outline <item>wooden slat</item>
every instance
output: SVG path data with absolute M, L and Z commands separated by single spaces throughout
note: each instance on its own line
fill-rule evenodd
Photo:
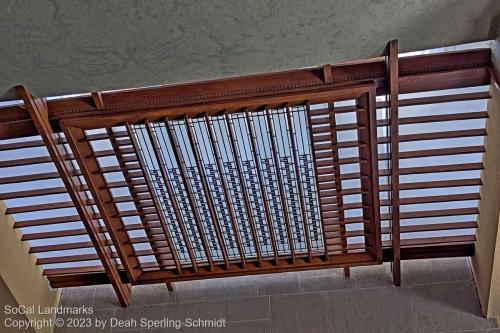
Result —
M 229 136 L 229 140 L 233 157 L 235 161 L 236 170 L 238 177 L 245 207 L 247 214 L 254 243 L 254 247 L 259 265 L 263 264 L 262 263 L 262 258 L 260 244 L 256 227 L 256 223 L 254 217 L 253 210 L 250 202 L 250 198 L 247 189 L 242 169 L 240 163 L 241 158 L 239 152 L 239 150 L 236 143 L 236 139 L 232 123 L 231 116 L 227 114 L 224 115 Z
M 182 215 L 180 211 L 178 203 L 169 177 L 169 173 L 166 168 L 163 162 L 161 153 L 157 139 L 152 127 L 152 123 L 146 122 L 145 126 L 150 140 L 152 144 L 152 148 L 159 167 L 162 178 L 163 178 L 166 189 L 171 202 L 175 217 L 180 230 L 183 237 L 184 243 L 188 252 L 194 273 L 198 271 L 196 259 L 189 236 L 186 229 Z
M 109 248 L 104 245 L 104 240 L 98 232 L 99 223 L 92 217 L 90 208 L 84 204 L 86 199 L 80 190 L 81 183 L 71 175 L 72 166 L 64 160 L 63 156 L 66 152 L 59 147 L 57 141 L 58 135 L 55 134 L 50 124 L 47 105 L 44 101 L 34 98 L 25 88 L 21 86 L 17 88 L 32 119 L 45 144 L 54 163 L 64 182 L 82 220 L 93 243 L 101 261 L 106 270 L 107 277 L 112 284 L 119 300 L 122 306 L 127 306 L 130 295 L 130 286 L 121 281 L 118 269 L 114 260 L 111 256 Z
M 64 237 L 75 236 L 86 235 L 87 233 L 86 229 L 84 228 L 80 228 L 82 229 L 75 229 L 55 231 L 32 233 L 23 234 L 21 241 L 35 240 Z
M 341 237 L 342 253 L 347 254 L 347 242 L 345 222 L 344 204 L 343 200 L 342 189 L 342 177 L 340 168 L 339 157 L 337 134 L 336 111 L 335 113 L 334 103 L 329 103 L 328 107 L 329 113 L 329 120 L 331 140 L 333 157 L 333 170 L 336 198 L 336 209 L 338 212 L 339 226 Z M 344 267 L 344 272 L 345 276 L 350 276 L 350 271 L 349 267 Z M 322 205 L 323 210 L 326 210 L 324 205 Z
M 132 146 L 126 148 L 120 147 L 117 139 L 111 129 L 107 129 L 109 140 L 114 149 L 116 157 L 121 168 L 123 175 L 127 182 L 129 190 L 133 199 L 135 206 L 139 213 L 144 215 L 147 213 L 146 208 L 152 209 L 160 219 L 164 219 L 163 214 L 157 205 L 153 204 L 152 206 L 146 207 L 141 200 L 136 190 L 134 182 L 134 178 L 139 177 L 145 179 L 145 184 L 151 197 L 156 198 L 151 187 L 151 182 L 148 175 L 143 167 L 138 171 L 129 170 L 128 165 L 130 164 L 125 161 L 125 154 L 129 154 L 130 157 L 135 157 L 135 159 L 142 167 L 142 161 L 137 148 L 137 144 L 135 141 L 135 135 L 131 127 L 127 122 L 126 126 Z M 151 231 L 148 227 L 148 221 L 141 218 L 143 229 L 149 239 L 154 252 L 154 256 L 158 264 L 162 267 L 162 259 L 160 254 L 155 250 L 158 246 L 152 238 L 153 236 Z M 180 273 L 180 266 L 175 256 L 174 259 L 178 270 Z M 94 156 L 99 156 L 98 154 L 94 154 Z
M 211 271 L 214 269 L 212 255 L 205 230 L 203 226 L 200 214 L 196 206 L 195 199 L 191 185 L 189 181 L 189 175 L 180 147 L 180 145 L 171 124 L 168 119 L 165 119 L 165 128 L 173 150 L 174 158 L 180 171 L 182 182 L 188 198 L 188 202 L 196 224 L 199 236 L 201 239 L 202 245 Z
M 31 165 L 47 163 L 52 163 L 52 158 L 49 156 L 41 156 L 37 157 L 32 157 L 20 159 L 8 160 L 1 160 L 0 163 L 0 168 L 13 167 L 27 165 Z
M 431 245 L 436 245 L 441 243 L 443 244 L 456 243 L 460 243 L 473 242 L 476 240 L 475 235 L 463 235 L 459 236 L 451 236 L 435 237 L 431 237 L 415 239 L 405 239 L 401 241 L 402 247 L 417 246 Z
M 21 149 L 39 147 L 45 147 L 44 141 L 43 140 L 33 139 L 34 140 L 17 142 L 10 143 L 0 144 L 0 151 L 7 151 Z
M 120 260 L 130 280 L 135 281 L 141 274 L 141 270 L 137 268 L 139 265 L 138 259 L 134 257 L 129 256 L 134 253 L 134 248 L 129 242 L 129 237 L 126 231 L 123 230 L 123 224 L 119 215 L 119 210 L 113 202 L 111 192 L 105 188 L 106 180 L 102 174 L 95 173 L 99 168 L 99 164 L 96 158 L 93 157 L 93 151 L 90 143 L 82 142 L 85 137 L 85 132 L 81 129 L 74 127 L 69 127 L 63 126 L 65 136 L 75 156 L 77 162 L 91 194 L 100 213 L 100 218 L 104 221 L 117 252 L 120 256 Z
M 255 135 L 253 121 L 251 113 L 247 110 L 245 114 L 246 122 L 250 139 L 251 149 L 255 163 L 256 171 L 261 195 L 264 207 L 266 218 L 266 222 L 268 229 L 270 239 L 274 257 L 274 261 L 277 266 L 279 263 L 279 257 L 276 238 L 273 223 L 268 195 L 265 186 L 265 181 L 263 177 L 263 174 L 261 165 L 261 161 L 258 155 L 257 146 L 257 140 Z
M 0 200 L 5 200 L 19 198 L 35 197 L 42 196 L 57 194 L 63 194 L 67 193 L 67 189 L 64 187 L 54 187 L 50 188 L 45 188 L 32 190 L 20 191 L 8 192 L 0 193 Z
M 364 94 L 356 100 L 356 104 L 360 106 L 364 111 L 357 110 L 356 115 L 359 125 L 357 132 L 359 144 L 359 160 L 364 162 L 360 164 L 360 173 L 370 177 L 365 177 L 361 178 L 362 199 L 363 207 L 363 220 L 372 222 L 364 225 L 365 233 L 371 236 L 365 237 L 365 244 L 368 252 L 378 261 L 382 261 L 382 253 L 380 243 L 380 212 L 379 189 L 378 162 L 377 136 L 376 117 L 376 101 L 375 90 Z M 341 159 L 338 163 L 341 164 Z
M 59 202 L 43 204 L 38 204 L 25 206 L 13 207 L 7 208 L 5 214 L 9 215 L 10 214 L 17 214 L 24 213 L 41 211 L 58 209 L 71 208 L 75 207 L 72 201 L 66 202 Z M 89 204 L 88 201 L 83 202 L 87 205 Z
M 465 193 L 463 194 L 454 194 L 440 195 L 420 197 L 408 197 L 400 198 L 400 204 L 403 205 L 419 204 L 428 203 L 433 203 L 444 202 L 457 201 L 480 200 L 480 193 Z M 382 206 L 391 206 L 391 200 L 382 200 L 381 203 Z M 353 208 L 360 208 L 356 206 Z
M 470 215 L 479 214 L 479 209 L 475 207 L 473 208 L 462 208 L 446 209 L 436 210 L 420 211 L 400 212 L 400 219 L 411 219 L 433 217 L 442 217 L 464 215 Z M 387 214 L 382 214 L 381 218 L 384 220 L 391 220 L 391 214 L 389 213 Z M 359 219 L 359 217 L 353 217 L 353 221 Z
M 458 138 L 480 136 L 484 136 L 487 134 L 485 129 L 473 129 L 469 130 L 447 131 L 428 133 L 412 134 L 402 135 L 398 138 L 400 142 L 407 142 L 429 140 L 447 139 L 454 138 Z M 378 143 L 383 143 L 385 139 L 380 138 Z
M 237 246 L 240 258 L 240 263 L 243 268 L 247 267 L 246 263 L 245 254 L 242 244 L 241 238 L 238 227 L 238 223 L 235 216 L 234 211 L 231 194 L 229 192 L 223 172 L 224 169 L 222 164 L 222 160 L 217 141 L 213 125 L 211 120 L 209 116 L 205 114 L 205 122 L 208 130 L 209 138 L 209 142 L 213 152 L 214 152 L 218 176 L 221 182 L 221 185 L 223 190 L 224 198 L 228 208 L 229 218 L 232 228 L 234 232 L 235 241 Z
M 81 254 L 83 255 L 78 255 L 58 256 L 54 257 L 38 258 L 36 262 L 36 265 L 45 265 L 52 264 L 65 263 L 69 263 L 87 261 L 97 260 L 100 258 L 95 254 Z
M 437 165 L 433 166 L 412 167 L 408 168 L 400 168 L 399 173 L 402 175 L 417 174 L 432 173 L 455 172 L 460 171 L 483 170 L 483 163 L 465 163 L 463 164 Z M 381 176 L 385 176 L 390 174 L 390 170 L 383 170 L 379 171 Z
M 75 222 L 81 221 L 80 215 L 72 215 L 68 216 L 65 216 L 45 218 L 38 219 L 22 220 L 17 220 L 14 225 L 14 228 L 18 228 L 38 226 L 66 223 Z
M 298 190 L 299 201 L 304 232 L 306 245 L 308 254 L 308 260 L 312 262 L 312 247 L 310 239 L 308 221 L 309 220 L 307 215 L 304 192 L 302 187 L 301 172 L 300 174 L 297 146 L 296 141 L 295 143 L 296 135 L 292 115 L 289 107 L 287 105 L 286 109 L 287 117 L 287 124 L 289 136 L 289 140 L 291 144 L 292 156 L 294 164 L 294 170 L 296 177 L 296 182 Z M 331 74 L 331 70 L 329 65 L 325 70 Z
M 401 285 L 401 259 L 400 236 L 400 217 L 399 178 L 399 124 L 403 124 L 399 116 L 398 106 L 399 82 L 398 53 L 398 40 L 391 40 L 388 46 L 388 56 L 389 92 L 390 118 L 389 122 L 390 130 L 390 164 L 391 176 L 390 180 L 391 190 L 391 204 L 389 209 L 391 214 L 392 239 L 393 253 L 393 263 L 392 267 L 393 273 L 393 281 L 396 286 Z
M 420 182 L 404 183 L 400 183 L 400 190 L 409 190 L 420 189 L 437 188 L 454 187 L 471 186 L 475 186 L 482 185 L 481 179 L 478 178 L 474 179 L 464 179 L 452 180 L 436 181 Z M 387 191 L 389 188 L 382 184 L 381 189 L 383 191 Z
M 459 229 L 461 230 L 466 229 L 474 229 L 478 226 L 476 221 L 468 221 L 464 222 L 457 222 L 435 223 L 427 224 L 409 225 L 401 226 L 401 233 L 423 232 L 436 231 L 456 230 Z M 383 234 L 387 234 L 391 233 L 391 230 L 387 228 L 383 228 Z
M 336 226 L 335 224 L 329 224 L 327 219 L 325 217 L 325 212 L 323 209 L 323 205 L 329 205 L 323 203 L 322 199 L 326 197 L 335 197 L 335 202 L 337 199 L 335 189 L 325 189 L 325 185 L 320 183 L 319 170 L 320 161 L 318 161 L 318 155 L 323 153 L 317 151 L 319 150 L 328 150 L 327 154 L 333 156 L 333 154 L 331 142 L 324 144 L 317 144 L 314 142 L 313 123 L 313 113 L 317 110 L 311 110 L 309 101 L 306 105 L 307 119 L 308 135 L 311 146 L 313 166 L 315 173 L 315 181 L 316 189 L 320 203 L 319 211 L 321 219 L 321 224 L 322 232 L 325 238 L 329 235 Z M 326 245 L 325 248 L 325 257 L 328 261 L 330 254 Z M 329 115 L 327 108 L 325 114 L 325 115 Z M 325 121 L 329 121 L 328 117 Z M 325 155 L 320 157 L 326 157 Z
M 279 197 L 283 213 L 284 221 L 287 233 L 288 240 L 290 251 L 291 258 L 292 262 L 295 262 L 295 247 L 288 211 L 288 207 L 286 201 L 286 195 L 284 186 L 282 182 L 282 178 L 278 156 L 278 152 L 275 140 L 274 127 L 272 121 L 272 117 L 271 112 L 266 106 L 265 112 L 271 144 L 271 150 L 273 158 L 275 169 L 276 176 L 278 184 L 279 193 Z
M 212 197 L 210 193 L 210 189 L 206 178 L 204 165 L 202 163 L 199 148 L 200 150 L 199 144 L 195 136 L 192 123 L 187 117 L 185 120 L 185 125 L 187 129 L 187 133 L 190 144 L 199 174 L 201 183 L 209 210 L 212 224 L 214 228 L 222 255 L 225 265 L 226 269 L 230 271 L 229 259 L 225 242 L 222 233 L 220 226 L 220 222 L 217 216 L 215 208 L 215 204 Z
M 85 248 L 93 248 L 93 246 L 92 242 L 88 241 L 86 242 L 77 242 L 58 244 L 51 245 L 31 246 L 29 252 L 30 253 L 42 253 L 54 251 L 61 251 L 78 249 Z
M 482 119 L 488 118 L 488 113 L 485 111 L 476 111 L 474 112 L 445 114 L 441 114 L 424 116 L 420 116 L 399 118 L 398 121 L 399 125 L 419 124 L 426 123 L 440 122 L 455 121 L 463 120 Z M 353 130 L 357 128 L 357 123 L 348 123 L 346 124 L 342 124 L 337 126 L 337 130 L 342 131 Z M 377 122 L 377 126 L 390 126 L 390 119 L 378 119 Z M 324 133 L 326 128 L 317 126 L 319 127 L 315 127 L 315 133 Z
M 168 247 L 175 265 L 178 273 L 180 274 L 181 270 L 181 266 L 179 257 L 169 229 L 167 225 L 168 222 L 163 214 L 160 203 L 154 191 L 151 178 L 146 170 L 145 162 L 140 154 L 139 144 L 135 136 L 135 132 L 131 125 L 127 123 L 126 126 L 127 131 L 132 147 L 133 152 L 136 154 L 139 166 L 144 178 L 146 179 L 146 183 L 151 201 L 152 205 L 157 213 L 159 217 L 161 228 L 167 239 Z M 132 193 L 137 205 L 141 205 L 141 196 L 133 187 Z M 152 224 L 142 220 L 146 230 L 150 229 Z M 157 259 L 160 264 L 161 260 L 157 250 L 153 249 Z M 114 137 L 114 145 L 119 147 L 117 140 Z M 130 163 L 125 163 L 124 166 L 129 167 Z

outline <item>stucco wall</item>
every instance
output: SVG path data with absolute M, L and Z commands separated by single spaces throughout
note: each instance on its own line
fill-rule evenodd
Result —
M 500 318 L 500 237 L 499 230 L 500 218 L 499 214 L 500 210 L 500 89 L 493 85 L 490 89 L 491 98 L 488 104 L 488 118 L 486 124 L 487 136 L 485 140 L 484 169 L 482 176 L 481 199 L 479 208 L 480 212 L 478 222 L 476 252 L 472 260 L 473 268 L 482 307 L 484 312 L 487 316 Z M 500 65 L 500 37 L 492 47 L 496 63 Z
M 27 306 L 56 307 L 59 303 L 59 292 L 50 288 L 48 281 L 43 277 L 41 267 L 36 265 L 36 259 L 34 255 L 29 254 L 29 245 L 21 241 L 21 232 L 13 228 L 14 222 L 13 217 L 4 214 L 6 209 L 4 202 L 0 201 L 0 277 L 17 303 L 17 304 Z M 36 314 L 27 314 L 28 319 L 32 319 L 55 318 L 55 315 L 51 316 L 44 316 Z M 53 331 L 53 327 L 46 327 L 37 331 L 37 333 L 48 333 Z M 3 322 L 1 323 L 0 332 L 4 332 Z

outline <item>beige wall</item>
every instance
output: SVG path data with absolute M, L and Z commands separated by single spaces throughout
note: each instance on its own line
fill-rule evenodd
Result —
M 36 259 L 34 255 L 29 254 L 29 245 L 21 241 L 21 232 L 13 228 L 14 224 L 14 220 L 11 216 L 5 215 L 6 208 L 4 203 L 0 201 L 0 276 L 6 288 L 17 304 L 21 305 L 30 306 L 53 307 L 59 305 L 59 292 L 50 288 L 47 279 L 43 276 L 41 267 L 36 265 Z M 28 319 L 46 319 L 52 316 L 27 315 Z M 35 331 L 38 333 L 48 333 L 53 331 L 52 327 L 48 327 Z M 3 320 L 0 327 L 0 332 L 4 332 Z M 4 311 L 3 305 L 1 311 Z
M 5 314 L 4 310 L 6 306 L 15 307 L 19 305 L 10 291 L 7 287 L 4 281 L 0 277 L 0 328 L 2 333 L 18 333 L 19 329 L 11 327 L 4 326 L 4 323 L 7 318 L 10 318 L 14 320 L 26 320 L 26 316 L 22 315 L 9 315 Z M 23 332 L 30 333 L 36 333 L 32 328 L 27 330 L 23 330 Z
M 478 222 L 476 253 L 472 259 L 473 268 L 483 312 L 489 317 L 500 318 L 500 238 L 499 229 L 500 218 L 499 214 L 500 210 L 500 89 L 493 84 L 490 90 L 491 98 L 488 104 L 488 113 L 489 117 L 486 123 L 487 136 L 485 140 L 484 169 L 482 176 L 481 200 L 479 208 L 480 212 Z M 500 63 L 500 37 L 494 44 L 492 48 L 497 67 Z

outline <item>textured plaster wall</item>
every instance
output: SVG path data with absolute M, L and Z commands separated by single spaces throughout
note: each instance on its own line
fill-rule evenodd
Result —
M 472 260 L 474 274 L 483 311 L 489 317 L 500 319 L 500 89 L 496 86 L 492 85 L 490 89 L 491 98 L 488 103 L 488 118 L 486 124 L 487 136 L 485 140 L 485 146 L 486 152 L 483 159 L 484 169 L 482 175 L 481 199 L 479 208 L 480 212 L 478 219 L 478 228 L 476 232 L 477 241 L 476 246 L 476 252 Z M 496 63 L 500 65 L 500 36 L 492 45 L 493 56 Z
M 18 321 L 26 320 L 26 316 L 19 314 L 14 315 L 12 314 L 7 315 L 4 310 L 6 306 L 15 307 L 19 305 L 1 277 L 0 278 L 0 328 L 2 333 L 18 333 L 20 330 L 14 327 L 5 327 L 4 323 L 7 318 Z M 32 328 L 22 331 L 28 333 L 36 333 Z
M 4 282 L 0 287 L 6 286 L 7 291 L 0 292 L 0 296 L 5 293 L 11 294 L 15 300 L 17 304 L 27 306 L 54 307 L 58 306 L 60 295 L 59 291 L 51 289 L 47 281 L 43 275 L 41 266 L 36 266 L 36 257 L 29 253 L 29 247 L 27 243 L 21 241 L 21 231 L 13 228 L 14 224 L 14 220 L 11 216 L 5 215 L 6 207 L 4 203 L 0 200 L 0 279 Z M 55 315 L 43 315 L 36 313 L 34 314 L 27 314 L 28 319 L 35 320 L 55 318 Z M 38 333 L 49 333 L 53 331 L 53 327 L 44 327 L 35 331 Z M 0 332 L 8 332 L 2 321 L 0 324 Z M 0 311 L 4 311 L 3 305 Z
M 297 68 L 379 56 L 389 40 L 395 38 L 400 40 L 401 51 L 411 51 L 492 39 L 499 23 L 500 5 L 499 0 L 341 0 L 305 1 L 301 0 L 247 1 L 234 0 L 188 1 L 135 1 L 101 0 L 85 1 L 53 0 L 3 0 L 0 13 L 0 97 L 16 84 L 26 84 L 36 95 L 45 96 L 183 82 Z

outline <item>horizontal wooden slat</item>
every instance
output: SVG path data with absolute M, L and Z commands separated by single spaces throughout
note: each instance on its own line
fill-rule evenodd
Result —
M 431 196 L 402 198 L 400 200 L 400 204 L 404 205 L 417 204 L 430 203 L 447 202 L 456 201 L 479 200 L 481 195 L 478 193 L 466 193 L 464 194 L 452 194 Z M 381 203 L 382 206 L 388 206 L 391 204 L 389 200 L 382 200 Z
M 26 165 L 30 165 L 46 163 L 52 163 L 52 160 L 50 156 L 41 156 L 39 157 L 33 157 L 20 159 L 8 160 L 4 160 L 0 161 L 0 168 L 9 167 L 13 167 Z
M 43 140 L 39 140 L 38 139 L 34 140 L 17 142 L 10 143 L 0 144 L 0 151 L 14 150 L 27 148 L 40 147 L 45 147 Z
M 477 228 L 477 221 L 468 221 L 466 222 L 455 222 L 437 223 L 427 224 L 411 225 L 401 226 L 400 232 L 403 233 L 422 232 L 437 231 L 441 231 L 461 229 L 472 229 Z M 386 234 L 390 234 L 391 232 L 390 228 L 382 228 L 382 233 Z
M 473 242 L 476 240 L 475 235 L 463 235 L 459 236 L 450 236 L 436 237 L 432 237 L 413 239 L 401 239 L 401 246 L 417 246 L 443 244 L 469 242 Z
M 484 119 L 488 118 L 488 113 L 485 111 L 478 111 L 474 112 L 445 114 L 410 117 L 402 117 L 398 120 L 399 125 L 404 125 L 417 124 L 439 122 L 454 121 L 465 120 L 480 119 Z M 357 123 L 347 123 L 335 126 L 337 131 L 341 131 L 354 130 L 358 128 Z M 323 126 L 318 126 L 314 127 L 314 133 L 327 133 L 329 128 L 328 124 Z M 377 122 L 377 126 L 389 126 L 389 119 L 379 119 Z
M 87 232 L 85 228 L 80 228 L 82 229 L 61 230 L 57 231 L 52 231 L 35 233 L 31 233 L 23 234 L 21 241 L 34 240 L 45 239 L 50 238 L 54 238 L 85 235 L 87 234 Z
M 433 210 L 427 211 L 422 211 L 400 212 L 400 219 L 428 218 L 429 217 L 442 217 L 463 215 L 467 215 L 478 214 L 479 210 L 476 208 L 458 208 L 454 209 Z M 390 214 L 382 214 L 382 219 L 386 220 L 391 218 Z
M 72 255 L 66 256 L 62 256 L 43 258 L 38 258 L 36 262 L 37 265 L 44 265 L 51 264 L 66 263 L 86 261 L 99 260 L 98 254 L 93 254 Z M 117 254 L 113 254 L 112 256 L 113 258 L 117 258 Z
M 76 222 L 81 221 L 79 215 L 72 215 L 70 216 L 66 216 L 46 218 L 39 219 L 21 220 L 15 222 L 14 224 L 14 228 L 18 228 L 38 226 L 46 225 L 63 223 Z
M 401 183 L 400 186 L 400 190 L 409 190 L 420 189 L 437 188 L 454 187 L 471 186 L 475 186 L 482 185 L 481 179 L 478 178 L 474 179 L 461 179 L 455 180 L 433 181 L 423 182 Z M 380 188 L 383 191 L 387 191 L 391 188 L 387 185 L 381 185 Z
M 67 193 L 67 189 L 64 187 L 55 187 L 51 188 L 47 188 L 31 190 L 24 191 L 20 191 L 8 192 L 0 193 L 0 200 L 5 200 L 19 198 L 35 197 L 48 195 L 61 194 Z
M 56 172 L 44 172 L 44 173 L 24 175 L 0 178 L 0 184 L 12 184 L 17 183 L 37 181 L 41 180 L 54 179 L 60 179 L 60 175 Z M 79 171 L 75 171 L 74 170 L 73 175 L 79 175 Z
M 37 246 L 33 246 L 31 247 L 29 252 L 32 253 L 41 253 L 55 251 L 59 251 L 70 250 L 86 248 L 93 248 L 93 246 L 92 242 L 88 241 L 89 242 L 76 242 L 59 244 L 47 245 Z
M 7 208 L 6 213 L 7 215 L 12 214 L 17 214 L 30 212 L 50 210 L 59 209 L 70 208 L 74 208 L 74 205 L 72 201 L 67 201 L 69 202 L 60 202 L 44 204 L 38 204 L 26 206 L 14 207 Z

